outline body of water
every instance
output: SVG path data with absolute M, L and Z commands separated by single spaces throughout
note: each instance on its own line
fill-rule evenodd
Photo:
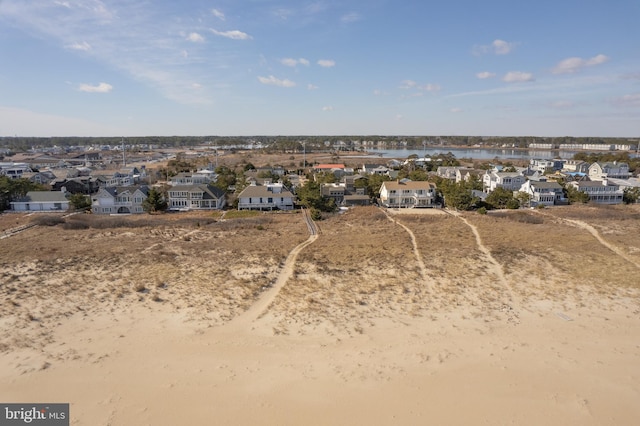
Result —
M 393 149 L 379 150 L 371 149 L 367 151 L 372 154 L 378 154 L 384 158 L 406 158 L 413 154 L 423 157 L 428 157 L 440 154 L 452 153 L 457 159 L 468 158 L 483 160 L 488 160 L 496 158 L 501 159 L 519 159 L 523 160 L 534 159 L 552 159 L 556 158 L 565 159 L 572 159 L 578 151 L 529 150 L 492 148 L 491 149 L 477 148 L 450 148 L 443 147 L 439 148 L 413 149 Z M 631 157 L 637 157 L 637 153 L 629 153 Z M 600 153 L 610 152 L 608 151 L 594 151 Z

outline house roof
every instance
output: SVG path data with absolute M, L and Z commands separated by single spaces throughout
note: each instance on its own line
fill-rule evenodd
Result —
M 19 202 L 68 202 L 64 192 L 60 191 L 29 191 L 24 198 L 20 199 Z
M 436 184 L 431 182 L 425 181 L 413 181 L 406 180 L 402 181 L 386 181 L 381 184 L 388 189 L 436 189 Z
M 344 169 L 346 165 L 342 164 L 320 164 L 315 166 L 314 165 L 314 169 L 325 170 L 330 169 L 328 170 L 335 169 Z
M 195 184 L 193 185 L 177 185 L 172 187 L 169 191 L 177 191 L 194 192 L 198 190 L 203 192 L 205 195 L 205 199 L 207 198 L 207 194 L 211 198 L 219 199 L 225 196 L 224 191 L 216 187 L 211 185 L 201 184 Z
M 144 194 L 148 195 L 149 188 L 145 185 L 141 185 L 137 186 L 130 186 L 112 187 L 108 187 L 100 188 L 115 197 L 116 195 L 121 194 L 125 192 L 128 192 L 132 194 L 139 190 Z
M 535 181 L 531 180 L 530 183 L 531 186 L 541 189 L 562 189 L 561 185 L 554 181 Z
M 269 190 L 269 187 L 256 185 L 252 185 L 245 188 L 237 197 L 293 197 L 292 193 L 285 189 L 284 188 L 281 192 L 275 193 Z

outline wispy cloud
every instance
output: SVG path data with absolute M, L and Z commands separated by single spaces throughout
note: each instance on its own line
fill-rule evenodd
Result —
M 82 42 L 78 42 L 66 45 L 65 47 L 69 49 L 83 51 L 87 51 L 91 50 L 91 46 L 88 42 L 84 41 Z
M 259 76 L 258 79 L 260 83 L 267 85 L 272 85 L 280 87 L 286 87 L 288 88 L 296 86 L 296 83 L 290 80 L 286 79 L 279 79 L 272 75 L 268 76 L 270 77 L 265 77 Z
M 204 37 L 198 33 L 194 32 L 192 32 L 185 38 L 189 41 L 199 43 L 200 41 L 200 43 L 205 41 Z
M 428 83 L 424 85 L 419 85 L 416 81 L 412 80 L 403 80 L 398 88 L 405 90 L 415 89 L 430 92 L 436 92 L 441 90 L 441 86 L 436 84 Z
M 486 71 L 484 72 L 480 72 L 476 74 L 476 77 L 479 79 L 487 79 L 492 78 L 496 76 L 496 74 L 491 72 Z
M 322 106 L 322 111 L 328 112 L 332 112 L 334 110 L 333 106 L 324 106 L 323 108 Z
M 317 61 L 317 64 L 323 67 L 327 68 L 334 67 L 336 64 L 334 60 L 324 59 L 322 59 Z
M 295 67 L 299 64 L 301 65 L 308 66 L 311 64 L 310 63 L 307 59 L 303 58 L 296 59 L 292 58 L 284 58 L 279 61 L 283 64 L 283 65 L 291 67 Z
M 78 90 L 83 92 L 94 93 L 107 93 L 113 90 L 113 86 L 105 82 L 101 82 L 97 85 L 92 85 L 83 83 L 78 86 Z
M 196 21 L 166 16 L 149 2 L 117 2 L 117 9 L 113 4 L 97 0 L 82 0 L 50 2 L 27 2 L 16 0 L 2 0 L 2 22 L 20 29 L 33 35 L 57 42 L 69 49 L 90 55 L 96 62 L 117 70 L 157 90 L 166 98 L 182 103 L 208 103 L 212 101 L 211 93 L 206 90 L 193 91 L 190 85 L 194 80 L 203 81 L 209 80 L 204 87 L 215 87 L 211 70 L 220 68 L 231 55 L 228 51 L 209 46 L 217 54 L 205 56 L 198 54 L 204 43 L 194 43 L 196 36 L 189 38 L 189 29 Z
M 535 80 L 532 73 L 517 71 L 510 71 L 501 79 L 505 82 L 509 83 L 526 82 L 530 82 Z
M 313 84 L 308 84 L 307 87 L 308 90 L 315 90 L 319 89 L 319 87 Z
M 221 11 L 215 8 L 211 10 L 212 15 L 224 21 L 226 18 L 225 19 L 225 14 Z
M 585 68 L 597 65 L 602 64 L 608 61 L 610 59 L 606 55 L 600 54 L 588 59 L 584 59 L 579 57 L 573 57 L 567 58 L 561 61 L 553 68 L 552 73 L 557 74 L 571 74 L 576 73 Z
M 487 54 L 491 53 L 497 55 L 505 55 L 510 53 L 514 50 L 518 43 L 513 42 L 509 42 L 499 39 L 495 39 L 491 44 L 487 45 L 477 45 L 473 47 L 472 51 L 474 55 L 480 55 Z
M 246 33 L 243 32 L 238 30 L 223 31 L 219 31 L 215 29 L 210 29 L 211 32 L 219 36 L 220 36 L 235 40 L 247 40 L 252 39 L 252 37 Z
M 463 112 L 463 109 L 458 107 L 453 107 L 455 108 L 451 108 L 450 111 L 452 113 L 458 113 Z

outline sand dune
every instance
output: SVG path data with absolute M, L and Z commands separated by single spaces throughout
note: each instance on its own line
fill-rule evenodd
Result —
M 264 215 L 249 220 L 206 222 L 202 220 L 151 226 L 77 230 L 38 226 L 0 241 L 1 271 L 0 401 L 71 402 L 72 425 L 270 424 L 276 425 L 505 424 L 633 425 L 640 416 L 640 349 L 639 210 L 631 208 L 626 216 L 605 220 L 589 210 L 551 209 L 546 212 L 518 212 L 517 216 L 422 214 L 404 211 L 389 218 L 375 208 L 360 208 L 319 222 L 320 235 L 310 239 L 301 215 Z M 567 220 L 580 220 L 598 232 L 571 223 Z

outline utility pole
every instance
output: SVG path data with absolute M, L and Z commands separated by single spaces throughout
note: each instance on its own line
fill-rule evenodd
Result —
M 303 168 L 306 168 L 306 141 L 304 141 L 302 142 L 303 146 Z
M 125 148 L 124 138 L 122 138 L 122 143 L 121 141 L 122 147 L 122 159 L 123 167 L 126 167 L 126 163 Z

